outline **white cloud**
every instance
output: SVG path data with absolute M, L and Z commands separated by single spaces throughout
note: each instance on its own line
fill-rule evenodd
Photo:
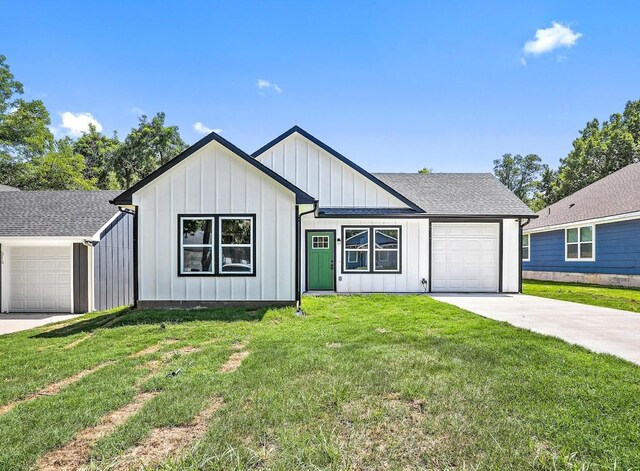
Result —
M 277 93 L 282 93 L 282 89 L 275 83 L 273 83 L 267 80 L 261 79 L 257 79 L 257 85 L 258 89 L 263 90 L 267 90 L 271 89 Z
M 89 124 L 93 124 L 98 132 L 102 132 L 102 125 L 91 115 L 93 114 L 87 112 L 75 113 L 66 111 L 60 114 L 62 121 L 60 127 L 54 128 L 54 132 L 56 135 L 59 131 L 72 137 L 79 137 L 84 132 L 89 132 Z
M 206 126 L 201 122 L 197 122 L 192 125 L 192 126 L 194 130 L 200 134 L 209 134 L 212 132 L 216 132 L 214 133 L 219 134 L 223 131 L 222 130 L 218 128 L 210 128 Z
M 559 48 L 569 48 L 575 45 L 582 34 L 574 31 L 570 27 L 557 22 L 553 22 L 551 27 L 537 30 L 535 34 L 535 39 L 527 41 L 522 49 L 525 55 L 532 55 L 536 56 L 542 54 L 547 53 Z

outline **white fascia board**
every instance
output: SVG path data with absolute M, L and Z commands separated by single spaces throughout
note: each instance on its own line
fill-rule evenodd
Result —
M 100 235 L 104 229 L 106 229 L 115 219 L 121 215 L 122 211 L 118 211 L 92 236 L 91 240 L 96 241 L 96 242 L 100 240 Z
M 0 244 L 9 246 L 66 246 L 75 243 L 82 243 L 86 240 L 90 239 L 90 237 L 46 237 L 0 237 Z
M 526 226 L 524 226 L 523 231 L 524 234 L 547 232 L 574 227 L 590 225 L 595 225 L 626 221 L 629 220 L 640 219 L 640 211 L 638 212 L 628 213 L 617 215 L 598 218 L 567 223 L 548 226 L 527 230 Z

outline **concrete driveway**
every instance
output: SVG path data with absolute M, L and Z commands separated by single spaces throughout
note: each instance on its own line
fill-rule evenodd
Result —
M 640 365 L 640 313 L 636 313 L 526 295 L 472 294 L 434 294 L 432 297 L 486 317 L 501 321 L 539 333 L 553 336 L 584 347 L 595 352 L 612 354 Z
M 81 315 L 61 314 L 35 313 L 31 314 L 27 313 L 21 314 L 0 314 L 0 335 L 26 330 L 48 324 L 72 319 L 80 316 Z

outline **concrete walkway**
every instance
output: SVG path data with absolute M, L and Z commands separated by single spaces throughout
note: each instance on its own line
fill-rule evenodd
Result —
M 11 314 L 0 314 L 0 335 L 26 330 L 37 327 L 78 317 L 81 315 L 61 314 L 33 313 L 16 314 L 9 313 Z
M 636 313 L 545 298 L 525 295 L 471 294 L 434 294 L 432 297 L 486 317 L 501 321 L 539 333 L 557 337 L 571 343 L 583 346 L 595 352 L 612 354 L 640 365 L 640 313 Z

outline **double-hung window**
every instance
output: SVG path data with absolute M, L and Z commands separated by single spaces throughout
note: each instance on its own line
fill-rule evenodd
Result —
M 400 273 L 400 227 L 343 227 L 343 255 L 342 272 L 347 273 Z
M 179 228 L 179 276 L 222 276 L 255 275 L 255 215 L 180 215 L 178 220 Z
M 565 259 L 568 261 L 595 261 L 595 227 L 592 225 L 570 228 L 565 229 Z
M 521 253 L 522 261 L 530 261 L 530 235 L 525 233 L 522 237 L 522 242 Z

